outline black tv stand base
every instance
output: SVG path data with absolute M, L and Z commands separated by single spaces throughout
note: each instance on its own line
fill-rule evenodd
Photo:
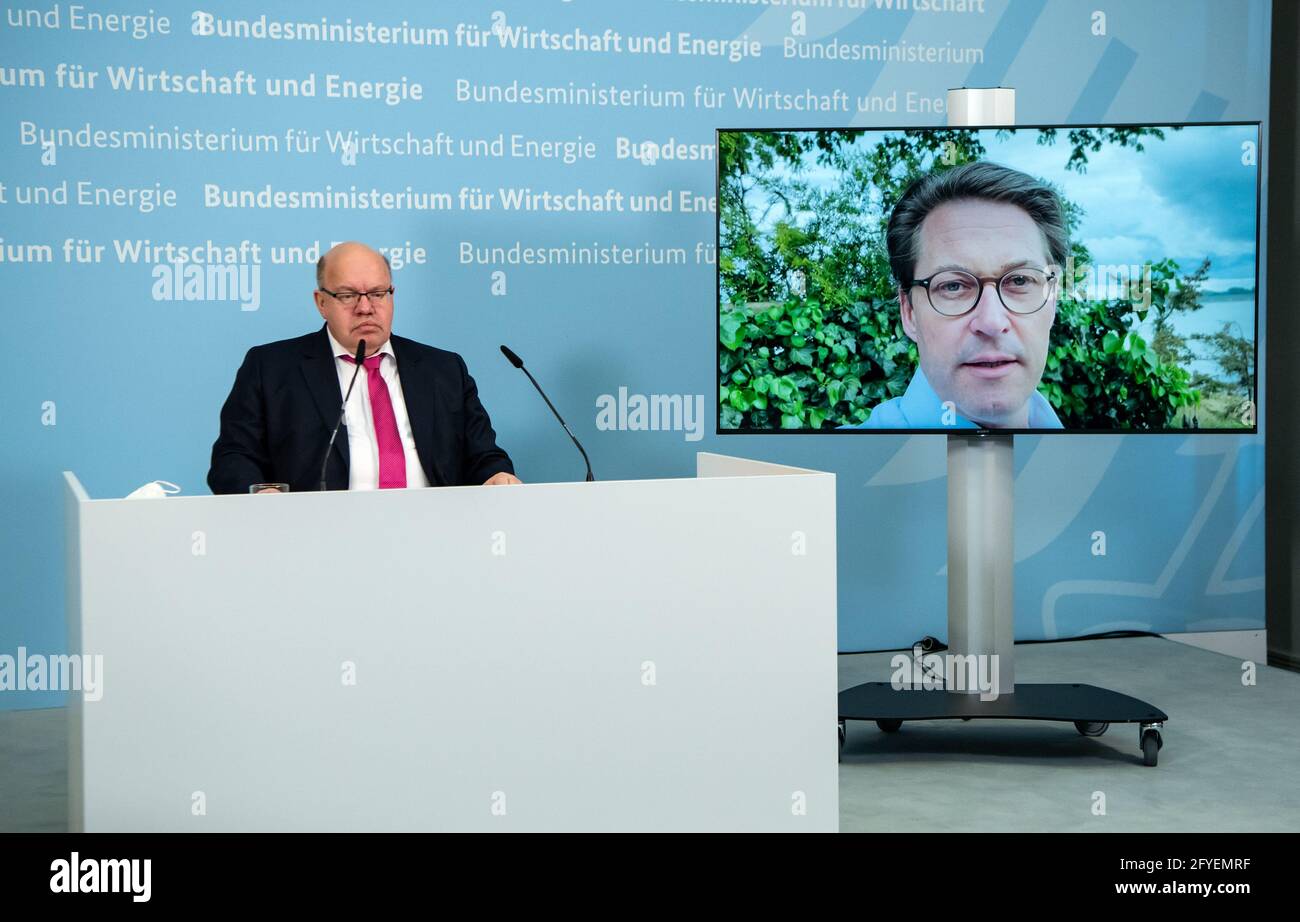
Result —
M 1116 692 L 1086 684 L 1017 684 L 1014 692 L 984 702 L 977 693 L 918 689 L 896 689 L 888 682 L 874 682 L 855 686 L 839 693 L 839 744 L 842 751 L 847 733 L 847 721 L 875 721 L 882 732 L 896 732 L 904 722 L 947 719 L 994 719 L 1059 721 L 1073 723 L 1080 734 L 1099 737 L 1111 723 L 1138 723 L 1143 765 L 1155 766 L 1163 743 L 1161 733 L 1167 714 L 1147 702 Z

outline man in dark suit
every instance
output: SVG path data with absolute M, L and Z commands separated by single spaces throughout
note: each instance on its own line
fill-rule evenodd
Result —
M 391 334 L 394 294 L 387 259 L 362 243 L 343 243 L 328 251 L 318 263 L 315 302 L 326 326 L 313 334 L 256 347 L 248 352 L 220 414 L 220 433 L 213 447 L 208 483 L 213 493 L 246 493 L 254 484 L 287 483 L 292 491 L 319 490 L 321 461 L 355 365 L 358 343 L 366 341 L 366 357 L 347 405 L 344 430 L 336 440 L 325 469 L 328 489 L 361 489 L 519 483 L 508 455 L 497 446 L 490 420 L 478 397 L 475 383 L 459 355 Z

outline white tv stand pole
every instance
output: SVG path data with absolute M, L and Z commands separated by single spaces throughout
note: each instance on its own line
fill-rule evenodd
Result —
M 1015 691 L 1014 643 L 1014 438 L 1011 434 L 983 433 L 951 433 L 947 438 L 948 508 L 948 652 L 958 655 L 997 655 L 999 696 Z M 1015 89 L 1000 88 L 950 89 L 946 97 L 949 127 L 1015 125 Z M 966 690 L 978 693 L 978 687 Z

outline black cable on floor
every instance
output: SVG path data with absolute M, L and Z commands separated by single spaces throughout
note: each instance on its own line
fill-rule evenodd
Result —
M 1164 637 L 1160 633 L 1136 630 L 1116 630 L 1072 637 L 1031 640 L 1017 640 L 1014 644 L 1021 645 L 1057 643 L 1101 639 L 1112 639 L 1134 637 Z M 872 650 L 838 651 L 838 655 L 859 655 L 875 653 L 906 652 L 911 652 L 912 647 L 903 648 L 891 648 Z M 946 644 L 936 641 L 937 646 L 932 647 L 928 652 L 947 650 Z

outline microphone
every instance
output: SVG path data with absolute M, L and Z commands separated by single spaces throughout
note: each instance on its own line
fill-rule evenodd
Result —
M 322 460 L 320 471 L 320 491 L 327 491 L 326 472 L 328 460 L 344 417 L 347 402 L 365 358 L 366 350 L 366 342 L 363 338 L 358 344 L 355 360 L 355 367 L 354 372 L 342 401 L 338 418 L 332 432 Z
M 524 366 L 522 359 L 505 345 L 500 345 L 500 351 L 515 368 L 523 371 L 562 426 L 581 454 L 586 465 L 586 482 L 594 482 L 595 480 L 587 454 L 578 440 L 532 375 Z

